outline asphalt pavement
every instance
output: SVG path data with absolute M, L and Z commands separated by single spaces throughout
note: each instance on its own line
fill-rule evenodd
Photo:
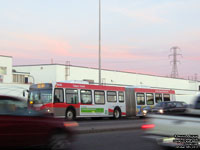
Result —
M 76 129 L 79 134 L 94 133 L 103 132 L 118 131 L 122 131 L 131 130 L 140 129 L 140 127 L 144 122 L 145 124 L 145 119 L 131 118 L 127 118 L 129 119 L 110 120 L 109 119 L 93 120 L 84 120 L 78 121 L 79 125 Z
M 79 134 L 76 139 L 75 142 L 72 143 L 72 150 L 159 150 L 161 149 L 155 142 L 149 141 L 143 138 L 142 135 L 142 131 L 140 130 L 132 130 L 128 131 L 124 131 L 108 132 L 97 133 L 89 134 Z

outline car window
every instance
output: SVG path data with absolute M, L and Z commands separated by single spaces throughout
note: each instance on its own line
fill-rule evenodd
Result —
M 183 104 L 181 103 L 176 103 L 176 107 L 178 108 L 182 108 L 183 106 Z
M 166 107 L 171 107 L 169 108 L 176 106 L 171 102 L 165 104 Z
M 23 112 L 27 109 L 27 103 L 23 101 L 20 101 L 12 99 L 1 99 L 0 102 L 0 115 L 5 114 L 13 114 Z
M 198 97 L 195 103 L 194 109 L 195 108 L 196 109 L 200 109 L 200 97 Z
M 163 106 L 163 102 L 160 102 L 156 104 L 155 107 L 162 107 Z

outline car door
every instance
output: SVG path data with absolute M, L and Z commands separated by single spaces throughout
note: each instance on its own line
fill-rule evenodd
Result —
M 17 133 L 15 132 L 18 132 L 15 127 L 15 125 L 16 125 L 13 117 L 6 114 L 2 114 L 1 112 L 0 117 L 0 139 L 1 143 L 0 141 L 0 146 L 15 146 L 17 142 L 15 139 L 17 139 L 20 137 L 17 137 Z
M 185 110 L 185 108 L 183 104 L 184 103 L 178 102 L 177 101 L 176 106 L 177 112 L 184 112 Z
M 25 142 L 26 144 L 26 139 L 24 136 L 24 129 L 26 125 L 25 125 L 28 119 L 28 118 L 25 117 L 25 118 L 17 114 L 20 112 L 23 112 L 24 108 L 27 109 L 26 103 L 23 102 L 17 99 L 11 97 L 1 96 L 0 99 L 0 142 L 1 140 L 0 145 L 3 146 L 16 146 L 21 143 L 21 141 Z
M 176 111 L 177 107 L 176 109 L 176 104 L 173 102 L 169 102 L 168 105 L 170 114 L 171 113 L 175 113 L 177 110 Z
M 18 101 L 17 100 L 12 98 L 13 97 L 4 96 L 0 96 L 0 142 L 0 146 L 12 146 L 16 145 L 18 140 L 22 138 L 19 135 L 20 131 L 15 127 L 19 126 L 17 124 L 19 121 L 17 116 L 13 116 L 16 110 L 16 103 L 18 103 Z
M 48 129 L 47 122 L 43 122 L 46 120 L 40 121 L 44 118 L 41 118 L 38 114 L 38 112 L 32 110 L 32 111 L 27 109 L 27 103 L 11 97 L 0 97 L 0 146 L 23 146 L 36 145 L 40 144 L 44 137 L 48 133 L 47 130 Z
M 0 123 L 1 121 L 0 128 L 0 137 L 2 146 L 27 146 L 36 145 L 40 144 L 40 140 L 42 140 L 41 136 L 42 136 L 41 128 L 42 128 L 41 124 L 38 124 L 37 121 L 34 121 L 33 117 L 27 116 L 15 115 L 11 114 L 13 115 L 8 115 L 0 116 Z
M 42 114 L 36 111 L 32 110 L 29 110 L 20 116 L 18 116 L 20 122 L 16 122 L 16 129 L 20 131 L 19 134 L 20 138 L 21 137 L 18 142 L 19 142 L 20 145 L 24 145 L 24 146 L 28 145 L 32 146 L 37 145 L 43 145 L 47 141 L 49 133 L 49 128 L 50 128 L 48 124 L 48 117 L 43 116 Z

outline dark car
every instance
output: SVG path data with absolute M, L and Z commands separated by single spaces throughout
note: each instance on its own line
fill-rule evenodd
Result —
M 68 149 L 72 141 L 74 136 L 74 129 L 69 127 L 72 125 L 77 125 L 76 122 L 64 122 L 64 120 L 53 118 L 53 116 L 43 113 L 35 111 L 31 109 L 27 108 L 27 102 L 22 99 L 16 97 L 8 96 L 4 96 L 0 95 L 0 150 L 3 147 L 15 147 L 44 146 L 51 150 L 61 150 Z
M 151 113 L 166 114 L 174 114 L 181 113 L 185 112 L 187 108 L 187 104 L 185 102 L 179 101 L 166 101 L 164 102 L 160 102 L 154 106 L 151 110 Z

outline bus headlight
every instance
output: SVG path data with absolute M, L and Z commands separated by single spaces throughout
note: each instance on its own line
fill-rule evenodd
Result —
M 163 109 L 159 109 L 158 112 L 162 114 L 164 113 Z
M 42 110 L 46 113 L 52 113 L 52 110 L 50 108 L 46 108 Z

